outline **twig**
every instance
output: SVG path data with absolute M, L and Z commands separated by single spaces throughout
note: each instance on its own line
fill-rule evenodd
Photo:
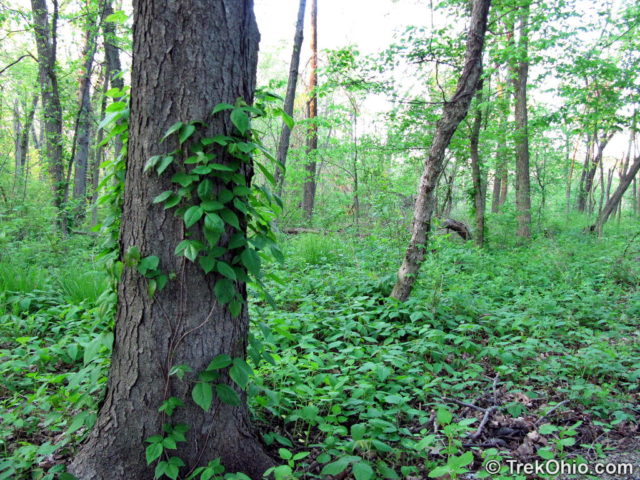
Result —
M 535 426 L 537 426 L 542 423 L 542 421 L 546 419 L 548 417 L 556 410 L 562 406 L 568 403 L 569 403 L 570 400 L 564 400 L 554 406 L 543 416 L 535 422 Z
M 484 412 L 486 411 L 486 409 L 475 405 L 470 403 L 463 402 L 456 399 L 450 398 L 442 397 L 442 400 L 449 402 L 455 403 L 461 406 L 467 407 L 473 409 Z
M 498 409 L 495 405 L 485 410 L 484 416 L 477 430 L 474 434 L 469 435 L 468 438 L 474 440 L 478 439 L 481 435 L 492 413 Z

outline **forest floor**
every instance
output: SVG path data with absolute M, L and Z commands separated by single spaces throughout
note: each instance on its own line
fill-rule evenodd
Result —
M 526 464 L 534 461 L 603 462 L 605 458 L 636 461 L 640 418 L 640 241 L 630 242 L 632 228 L 615 230 L 601 241 L 576 229 L 538 238 L 525 248 L 509 244 L 508 238 L 493 237 L 485 250 L 437 236 L 411 299 L 402 305 L 387 298 L 403 248 L 402 240 L 385 240 L 385 231 L 366 237 L 301 234 L 283 240 L 286 263 L 270 265 L 268 286 L 274 305 L 255 295 L 251 308 L 252 338 L 249 354 L 256 372 L 249 393 L 256 424 L 271 454 L 280 459 L 279 478 L 325 478 L 366 480 L 374 478 L 460 478 L 473 471 L 473 478 L 560 478 L 556 475 L 528 476 L 508 473 L 506 463 L 510 458 Z M 0 267 L 0 478 L 53 478 L 96 418 L 96 409 L 105 384 L 109 358 L 114 297 L 87 238 L 77 238 L 62 245 L 36 237 L 15 242 L 6 238 Z M 484 469 L 492 459 L 503 464 L 500 474 L 488 474 Z

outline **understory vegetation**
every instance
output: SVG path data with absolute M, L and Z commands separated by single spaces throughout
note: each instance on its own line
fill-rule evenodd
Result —
M 306 233 L 280 237 L 286 262 L 267 265 L 272 303 L 254 292 L 251 305 L 252 332 L 248 354 L 255 372 L 248 390 L 256 427 L 274 457 L 282 459 L 275 478 L 463 478 L 466 471 L 478 471 L 476 478 L 483 478 L 482 467 L 489 460 L 569 459 L 578 462 L 603 458 L 638 435 L 640 360 L 638 321 L 640 317 L 640 238 L 628 235 L 631 225 L 623 222 L 602 239 L 584 234 L 579 218 L 563 219 L 550 220 L 528 246 L 518 246 L 497 221 L 484 250 L 441 234 L 435 237 L 412 298 L 403 304 L 388 297 L 404 242 L 402 236 L 347 232 L 325 235 Z M 79 441 L 93 424 L 106 385 L 116 300 L 101 264 L 100 247 L 92 235 L 63 239 L 57 231 L 38 228 L 37 215 L 47 214 L 34 210 L 4 218 L 0 264 L 0 402 L 4 413 L 0 428 L 0 478 L 55 478 Z M 484 477 L 511 479 L 526 477 L 506 474 L 489 476 Z

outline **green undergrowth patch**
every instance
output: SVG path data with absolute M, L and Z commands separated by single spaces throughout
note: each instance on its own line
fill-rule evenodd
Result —
M 394 247 L 359 238 L 347 261 L 318 263 L 293 260 L 276 272 L 284 283 L 274 287 L 277 307 L 256 303 L 252 316 L 273 359 L 273 365 L 263 361 L 257 372 L 252 403 L 262 423 L 265 441 L 283 460 L 280 477 L 322 478 L 347 474 L 347 478 L 424 478 L 447 475 L 454 479 L 468 470 L 478 470 L 490 459 L 514 458 L 523 461 L 564 458 L 581 459 L 614 445 L 618 438 L 637 434 L 640 357 L 638 337 L 638 264 L 620 257 L 626 245 L 623 236 L 601 240 L 571 233 L 555 238 L 541 238 L 528 247 L 479 250 L 471 246 L 436 240 L 436 249 L 423 266 L 418 287 L 409 301 L 401 305 L 387 298 L 393 279 L 388 273 L 399 261 Z M 354 247 L 327 241 L 324 249 L 336 245 L 336 252 Z M 479 424 L 489 408 L 489 420 L 478 433 Z M 504 474 L 490 478 L 517 478 Z

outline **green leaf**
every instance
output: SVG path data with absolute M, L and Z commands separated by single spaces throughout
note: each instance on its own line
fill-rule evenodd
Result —
M 234 108 L 232 112 L 230 117 L 232 122 L 237 128 L 241 135 L 245 135 L 248 129 L 250 124 L 250 120 L 248 116 L 242 109 L 238 108 Z
M 460 456 L 456 457 L 449 457 L 448 464 L 455 467 L 459 469 L 460 468 L 468 465 L 472 463 L 474 459 L 473 453 L 470 450 Z
M 236 357 L 233 361 L 233 365 L 229 371 L 229 375 L 234 382 L 242 389 L 245 390 L 248 384 L 249 380 L 249 376 L 251 375 L 252 371 L 251 367 L 244 360 Z
M 211 407 L 213 394 L 211 384 L 203 382 L 197 382 L 192 391 L 192 397 L 195 403 L 201 407 L 204 411 L 208 411 Z
M 374 477 L 374 472 L 370 465 L 366 462 L 362 461 L 354 464 L 352 468 L 352 472 L 356 480 L 369 480 Z
M 354 441 L 355 440 L 360 440 L 364 438 L 364 436 L 366 429 L 365 424 L 360 423 L 362 424 L 355 424 L 351 426 L 351 435 Z
M 232 282 L 226 278 L 222 278 L 215 283 L 214 291 L 218 300 L 221 304 L 225 304 L 229 302 L 233 298 L 235 294 L 235 288 Z
M 159 155 L 155 155 L 151 157 L 150 157 L 145 164 L 143 171 L 145 172 L 155 167 L 160 161 L 163 156 Z
M 204 210 L 199 206 L 192 206 L 185 212 L 184 216 L 184 220 L 186 228 L 189 228 L 199 221 L 204 214 Z
M 193 262 L 195 261 L 198 255 L 199 251 L 193 242 L 192 241 L 187 247 L 184 252 L 184 256 L 188 259 Z
M 198 177 L 194 175 L 190 175 L 183 172 L 178 172 L 172 176 L 171 181 L 180 185 L 183 187 L 186 187 L 190 185 L 195 181 L 198 180 Z
M 206 255 L 208 256 L 201 256 L 198 258 L 198 262 L 202 269 L 205 273 L 206 274 L 210 273 L 214 268 L 216 262 L 214 257 L 210 255 Z
M 141 259 L 139 263 L 137 268 L 139 273 L 144 276 L 151 272 L 155 271 L 159 265 L 159 257 L 152 255 Z
M 229 310 L 231 314 L 234 318 L 238 316 L 241 313 L 242 309 L 242 303 L 236 300 L 232 300 L 229 304 Z
M 173 191 L 169 190 L 167 190 L 158 195 L 153 199 L 153 203 L 155 204 L 163 202 L 170 197 L 173 193 Z
M 216 269 L 219 273 L 228 278 L 231 280 L 235 281 L 236 279 L 236 275 L 232 267 L 225 262 L 221 261 L 218 261 L 216 265 Z
M 162 443 L 153 443 L 147 447 L 145 452 L 146 456 L 147 465 L 149 465 L 159 458 L 162 454 L 164 449 Z
M 546 448 L 541 448 L 537 450 L 537 452 L 538 456 L 539 456 L 545 460 L 549 460 L 553 459 L 555 455 L 554 455 L 553 451 L 548 447 L 544 447 Z
M 240 230 L 240 227 L 238 218 L 236 214 L 232 211 L 228 209 L 223 209 L 219 214 L 226 223 L 230 225 L 239 230 Z
M 220 384 L 216 384 L 216 393 L 218 397 L 223 403 L 234 406 L 240 405 L 241 401 L 238 395 L 232 388 L 225 384 Z
M 183 124 L 182 122 L 178 122 L 174 124 L 166 131 L 164 136 L 162 137 L 161 142 L 165 140 L 167 138 L 172 134 L 176 132 L 180 129 L 182 128 Z
M 558 430 L 558 429 L 559 428 L 554 425 L 550 424 L 544 424 L 539 427 L 538 432 L 542 435 L 548 435 L 552 434 Z
M 205 217 L 205 228 L 213 232 L 222 233 L 224 230 L 224 221 L 217 214 L 213 213 L 207 213 Z
M 252 275 L 257 276 L 259 275 L 261 266 L 260 265 L 260 259 L 257 253 L 254 249 L 250 248 L 246 248 L 242 253 L 240 257 L 242 263 Z
M 428 476 L 431 478 L 435 478 L 444 476 L 449 474 L 451 469 L 447 466 L 439 466 L 441 467 L 437 467 L 429 472 Z
M 293 455 L 289 450 L 284 448 L 280 448 L 278 451 L 280 458 L 287 460 L 291 459 L 293 456 Z
M 170 155 L 165 155 L 161 160 L 157 166 L 156 169 L 157 174 L 160 175 L 164 172 L 173 161 L 174 157 Z
M 351 462 L 351 457 L 343 457 L 333 462 L 328 464 L 324 466 L 321 472 L 321 475 L 337 475 L 343 472 L 348 467 Z
M 235 106 L 228 103 L 218 103 L 214 108 L 212 112 L 212 115 L 216 115 L 215 114 L 225 110 L 230 110 L 235 108 Z
M 209 200 L 205 201 L 203 201 L 200 205 L 206 212 L 210 212 L 220 210 L 225 208 L 223 204 L 217 201 Z
M 195 126 L 190 124 L 186 125 L 185 125 L 181 128 L 179 136 L 179 140 L 180 144 L 183 144 L 188 138 L 192 136 L 195 131 Z
M 212 198 L 213 194 L 213 182 L 209 179 L 205 179 L 199 183 L 197 190 L 198 195 L 201 200 L 208 200 Z
M 219 354 L 213 359 L 207 367 L 207 370 L 217 370 L 225 368 L 232 364 L 232 360 L 230 356 L 226 354 Z
M 437 419 L 439 424 L 442 425 L 446 425 L 450 424 L 453 418 L 453 414 L 441 406 L 437 411 Z

